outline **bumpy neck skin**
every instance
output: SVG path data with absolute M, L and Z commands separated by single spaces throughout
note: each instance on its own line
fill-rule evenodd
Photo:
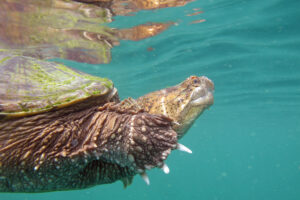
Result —
M 62 111 L 46 113 L 34 116 L 0 122 L 0 192 L 36 192 L 60 190 L 79 189 L 99 184 L 109 183 L 119 180 L 130 183 L 134 175 L 154 167 L 161 166 L 171 150 L 176 148 L 177 142 L 177 134 L 172 129 L 170 119 L 162 116 L 152 115 L 142 111 L 132 110 L 119 104 L 112 103 L 100 108 L 96 107 L 75 112 L 66 113 Z

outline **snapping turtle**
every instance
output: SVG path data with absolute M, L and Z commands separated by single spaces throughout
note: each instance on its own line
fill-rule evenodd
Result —
M 0 51 L 0 188 L 0 192 L 38 192 L 87 188 L 95 185 L 111 183 L 121 179 L 126 187 L 131 183 L 134 175 L 140 174 L 148 184 L 150 182 L 145 171 L 155 167 L 161 167 L 166 174 L 170 169 L 163 163 L 172 150 L 176 149 L 191 152 L 188 148 L 178 143 L 178 139 L 182 137 L 190 126 L 203 110 L 213 103 L 213 83 L 206 77 L 191 76 L 178 85 L 150 93 L 135 100 L 130 98 L 124 100 L 120 102 L 117 91 L 110 80 L 93 76 L 74 70 L 63 65 L 18 55 L 5 51 Z

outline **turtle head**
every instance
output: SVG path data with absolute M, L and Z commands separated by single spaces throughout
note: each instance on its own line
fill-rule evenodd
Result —
M 214 100 L 213 96 L 214 86 L 213 82 L 211 80 L 204 76 L 199 77 L 195 76 L 191 76 L 181 83 L 175 86 L 157 91 L 147 94 L 137 99 L 138 105 L 151 114 L 161 114 L 167 116 L 173 120 L 173 129 L 178 133 L 178 138 L 181 138 L 205 109 L 212 105 Z

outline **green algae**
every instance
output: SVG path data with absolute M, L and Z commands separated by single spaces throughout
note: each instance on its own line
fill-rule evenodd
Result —
M 75 102 L 81 101 L 92 96 L 100 96 L 112 91 L 113 83 L 108 79 L 94 76 L 80 72 L 78 72 L 64 65 L 50 62 L 43 61 L 28 57 L 18 56 L 9 56 L 5 55 L 5 58 L 12 59 L 12 63 L 20 63 L 18 64 L 9 66 L 9 71 L 2 71 L 2 73 L 10 73 L 10 78 L 14 82 L 7 81 L 5 96 L 8 96 L 17 94 L 17 99 L 14 100 L 16 105 L 13 110 L 5 110 L 1 114 L 10 113 L 14 115 L 22 113 L 27 114 L 47 111 L 55 107 L 63 107 L 67 105 L 70 105 Z M 21 90 L 17 89 L 19 86 L 24 85 L 25 82 L 28 87 Z
M 4 57 L 4 58 L 0 60 L 0 64 L 4 63 L 5 61 L 10 59 L 12 57 L 8 56 L 6 57 Z

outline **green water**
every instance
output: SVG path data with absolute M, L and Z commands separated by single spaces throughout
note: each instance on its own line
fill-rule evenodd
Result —
M 267 0 L 263 1 L 219 0 L 199 0 L 182 7 L 161 9 L 154 11 L 142 11 L 133 16 L 118 16 L 110 26 L 119 28 L 132 26 L 151 21 L 177 21 L 178 25 L 172 27 L 158 36 L 137 42 L 122 40 L 120 46 L 112 48 L 112 63 L 105 65 L 91 65 L 65 61 L 65 63 L 90 74 L 108 77 L 113 80 L 123 99 L 129 96 L 136 98 L 148 92 L 176 84 L 191 75 L 205 75 L 215 82 L 215 104 L 200 117 L 181 142 L 194 151 L 192 155 L 176 151 L 173 151 L 166 161 L 170 169 L 170 175 L 165 175 L 161 170 L 155 169 L 148 172 L 151 184 L 147 186 L 140 177 L 136 176 L 132 185 L 125 190 L 120 182 L 108 185 L 101 185 L 86 190 L 32 194 L 18 194 L 0 193 L 0 200 L 17 200 L 116 199 L 151 200 L 162 199 L 166 200 L 183 199 L 227 200 L 300 200 L 300 194 L 300 25 L 300 4 L 299 0 Z M 204 13 L 194 16 L 185 16 L 194 12 L 193 8 L 200 8 Z M 190 24 L 193 20 L 206 19 L 203 23 Z M 147 47 L 152 47 L 154 51 L 147 51 Z

